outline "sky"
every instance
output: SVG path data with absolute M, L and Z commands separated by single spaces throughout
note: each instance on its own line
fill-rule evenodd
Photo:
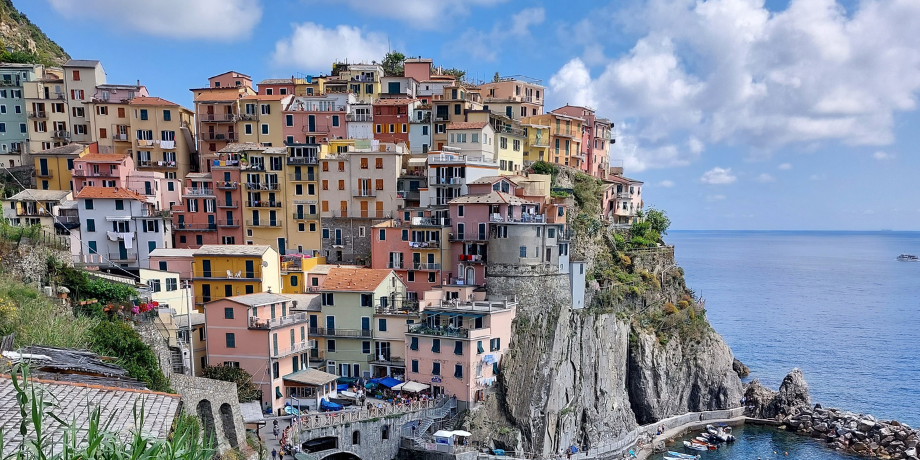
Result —
M 917 153 L 920 71 L 920 0 L 623 0 L 619 1 L 399 0 L 14 0 L 14 4 L 74 58 L 102 60 L 109 83 L 142 82 L 152 94 L 191 108 L 190 88 L 206 86 L 208 77 L 233 69 L 252 76 L 254 80 L 329 73 L 333 60 L 379 61 L 389 49 L 433 59 L 438 66 L 462 68 L 475 80 L 491 80 L 496 71 L 503 76 L 522 75 L 541 80 L 546 87 L 547 111 L 565 104 L 588 105 L 614 122 L 617 138 L 610 157 L 623 162 L 627 176 L 644 181 L 644 205 L 666 210 L 676 229 L 846 230 L 920 230 L 920 157 Z

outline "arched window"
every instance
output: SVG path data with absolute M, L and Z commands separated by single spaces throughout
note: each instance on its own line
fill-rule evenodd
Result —
M 355 445 L 360 445 L 360 432 L 356 430 L 352 434 L 352 444 Z

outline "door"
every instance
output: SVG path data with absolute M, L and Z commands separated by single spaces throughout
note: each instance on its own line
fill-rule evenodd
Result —
M 421 254 L 417 252 L 412 253 L 413 265 L 413 269 L 420 269 L 419 265 L 420 265 L 421 262 L 420 257 Z
M 353 371 L 351 377 L 356 377 L 354 378 L 360 377 L 360 365 L 358 364 L 353 364 Z
M 362 317 L 361 320 L 361 325 L 362 331 L 369 331 L 371 326 L 370 325 L 370 318 L 368 317 Z
M 298 219 L 304 219 L 304 206 L 302 205 L 297 205 L 295 218 Z
M 248 260 L 245 262 L 246 276 L 248 278 L 255 278 L 254 267 L 254 261 L 252 260 Z
M 314 115 L 309 115 L 308 118 L 308 132 L 315 132 L 316 128 L 315 117 Z
M 389 361 L 391 355 L 390 344 L 389 342 L 376 342 L 376 359 L 384 361 Z
M 335 236 L 333 245 L 340 246 L 342 245 L 342 230 L 340 229 L 335 229 Z
M 211 277 L 211 261 L 209 260 L 203 260 L 202 263 L 202 277 L 208 278 Z
M 280 256 L 281 255 L 285 255 L 286 253 L 286 243 L 285 238 L 279 238 L 277 239 L 278 243 L 278 248 Z
M 375 204 L 375 209 L 376 217 L 379 218 L 384 218 L 383 204 L 385 204 L 381 201 L 376 201 Z
M 326 319 L 326 329 L 327 335 L 333 335 L 335 331 L 335 320 L 333 316 L 327 316 Z
M 360 201 L 360 208 L 361 214 L 360 214 L 362 218 L 367 218 L 368 216 L 368 201 Z
M 260 222 L 260 217 L 259 212 L 258 210 L 254 210 L 252 215 L 253 217 L 252 222 L 253 226 L 259 226 Z
M 481 240 L 486 240 L 486 224 L 484 223 L 480 223 L 479 226 L 479 232 L 478 239 Z
M 343 377 L 350 377 L 351 375 L 350 376 L 351 365 L 346 363 L 341 363 L 340 366 L 340 376 Z
M 48 173 L 48 161 L 46 158 L 42 158 L 39 160 L 40 164 L 40 174 L 43 176 L 47 177 Z
M 398 82 L 388 82 L 388 88 L 387 92 L 391 94 L 396 94 L 400 93 L 400 83 Z
M 227 191 L 229 192 L 225 192 L 225 203 L 227 207 L 232 206 L 232 196 L 231 192 Z
M 213 214 L 209 214 L 208 217 L 208 228 L 211 229 L 215 229 L 216 227 L 215 221 L 215 217 Z
M 125 261 L 123 260 L 127 260 L 127 249 L 125 245 L 124 241 L 119 241 L 119 259 Z
M 310 315 L 309 320 L 309 326 L 311 330 L 311 331 L 316 329 L 317 327 L 318 329 L 318 319 L 317 315 Z
M 275 211 L 269 211 L 269 225 L 273 227 L 278 225 L 277 222 L 277 212 Z
M 211 286 L 207 284 L 203 284 L 205 285 L 202 285 L 202 301 L 206 303 L 211 301 Z

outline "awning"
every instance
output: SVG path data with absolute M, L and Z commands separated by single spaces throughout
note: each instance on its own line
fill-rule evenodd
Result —
M 439 437 L 448 438 L 453 436 L 455 432 L 443 430 L 438 430 L 432 435 L 435 437 Z
M 408 161 L 408 166 L 422 166 L 426 165 L 427 161 L 427 157 L 425 158 L 410 158 Z
M 283 380 L 303 384 L 315 386 L 321 386 L 336 380 L 337 376 L 315 369 L 309 368 L 283 376 Z
M 416 393 L 424 390 L 430 388 L 430 385 L 425 384 L 417 382 L 409 381 L 392 387 L 393 390 L 412 392 Z
M 402 381 L 389 377 L 385 377 L 380 379 L 378 383 L 389 388 L 392 388 L 403 383 Z

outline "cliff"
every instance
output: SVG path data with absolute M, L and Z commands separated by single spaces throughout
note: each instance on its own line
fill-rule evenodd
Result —
M 503 358 L 498 388 L 480 408 L 472 410 L 463 425 L 480 439 L 491 440 L 497 447 L 512 448 L 540 455 L 553 455 L 572 445 L 590 448 L 630 432 L 637 426 L 684 412 L 738 407 L 742 396 L 742 384 L 732 367 L 733 355 L 720 336 L 709 327 L 702 304 L 684 284 L 683 271 L 674 265 L 673 248 L 656 246 L 651 248 L 629 247 L 629 235 L 623 235 L 592 220 L 599 210 L 599 185 L 585 176 L 562 170 L 557 181 L 573 185 L 575 205 L 568 211 L 575 234 L 572 245 L 573 259 L 588 262 L 589 308 L 572 310 L 567 274 L 540 275 L 507 273 L 487 269 L 489 294 L 518 296 L 513 345 Z
M 44 32 L 32 22 L 13 5 L 12 0 L 0 0 L 0 49 L 3 49 L 2 58 L 5 62 L 25 62 L 59 66 L 71 58 L 59 45 L 46 36 Z M 13 54 L 4 51 L 7 47 L 12 48 Z

